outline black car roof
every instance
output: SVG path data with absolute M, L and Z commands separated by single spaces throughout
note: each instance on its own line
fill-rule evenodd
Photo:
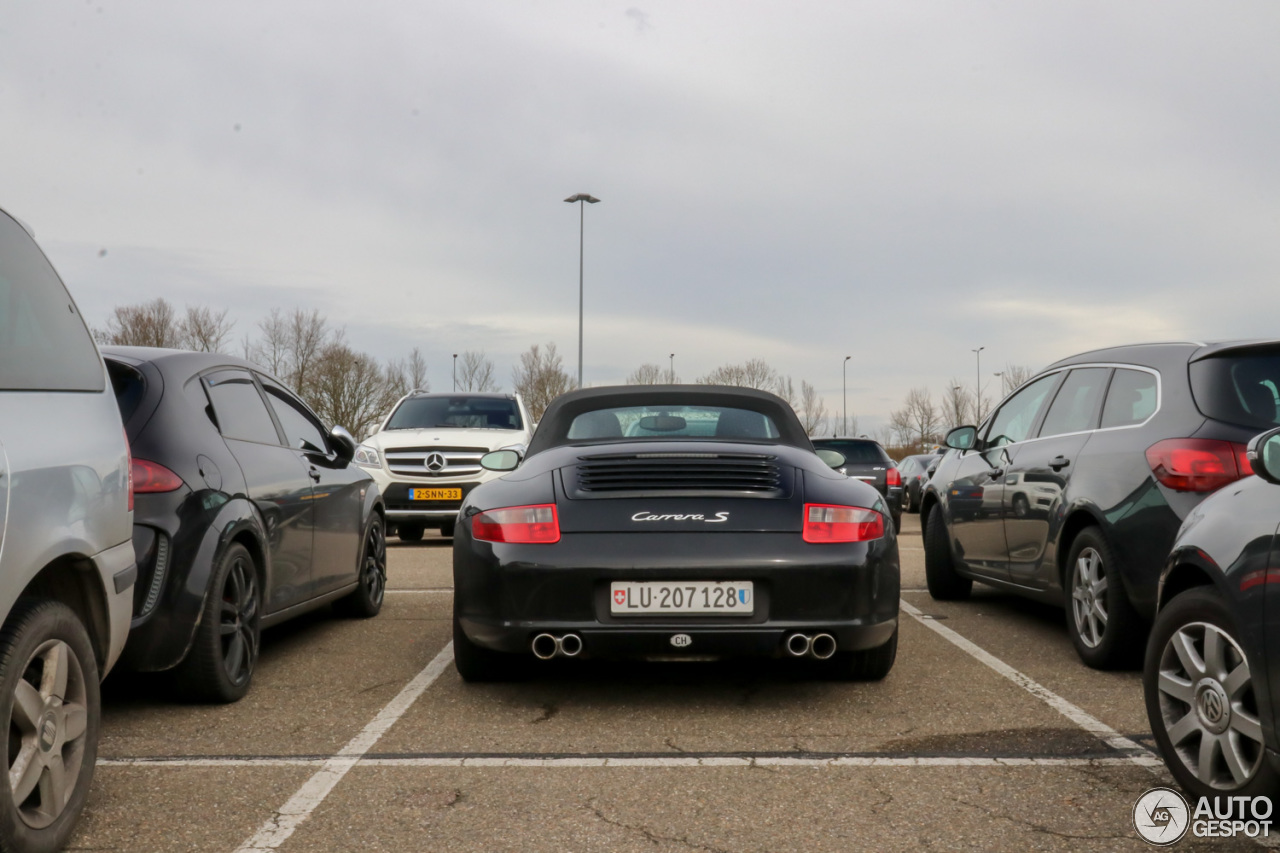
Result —
M 1163 361 L 1176 358 L 1192 362 L 1234 351 L 1280 347 L 1280 339 L 1241 339 L 1214 342 L 1180 341 L 1143 343 L 1117 346 L 1081 352 L 1053 362 L 1045 370 L 1067 365 L 1089 362 L 1127 362 L 1142 363 Z
M 572 391 L 558 397 L 548 406 L 528 447 L 528 456 L 571 442 L 567 437 L 570 424 L 580 414 L 607 408 L 661 404 L 703 405 L 745 409 L 763 414 L 771 418 L 781 434 L 775 442 L 811 450 L 813 445 L 790 405 L 772 393 L 749 388 L 703 385 L 647 385 L 643 386 L 608 386 Z
M 152 363 L 164 373 L 174 375 L 192 375 L 216 366 L 237 367 L 252 370 L 270 376 L 266 369 L 240 357 L 218 353 L 189 351 L 184 350 L 149 347 L 107 345 L 99 348 L 103 356 L 134 365 L 145 363 Z

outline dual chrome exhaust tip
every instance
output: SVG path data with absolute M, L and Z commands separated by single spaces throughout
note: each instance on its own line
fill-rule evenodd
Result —
M 794 633 L 786 637 L 784 644 L 785 651 L 792 657 L 810 657 L 820 660 L 830 659 L 837 651 L 837 642 L 833 635 L 826 633 L 821 633 L 811 637 L 800 633 Z
M 584 645 L 579 635 L 570 633 L 557 637 L 548 633 L 542 633 L 532 638 L 531 649 L 536 658 L 543 660 L 549 660 L 557 656 L 574 657 L 581 653 Z

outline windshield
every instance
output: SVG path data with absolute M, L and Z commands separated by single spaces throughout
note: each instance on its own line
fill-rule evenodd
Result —
M 385 428 L 389 430 L 401 429 L 459 428 L 519 430 L 524 428 L 516 400 L 505 398 L 458 396 L 414 397 L 404 400 L 391 416 Z
M 890 461 L 889 457 L 880 445 L 871 442 L 861 441 L 829 440 L 814 440 L 815 447 L 824 448 L 835 450 L 844 455 L 848 464 L 860 464 L 883 465 Z
M 1268 349 L 1232 354 L 1200 360 L 1190 365 L 1191 388 L 1197 405 L 1204 414 L 1214 419 L 1263 430 L 1280 424 L 1280 350 Z
M 717 438 L 768 440 L 778 438 L 780 434 L 773 420 L 762 413 L 736 408 L 689 405 L 655 405 L 608 408 L 583 413 L 573 418 L 567 436 L 569 440 L 624 438 L 668 439 Z

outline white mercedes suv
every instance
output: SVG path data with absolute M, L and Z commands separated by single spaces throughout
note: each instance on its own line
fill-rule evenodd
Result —
M 482 455 L 497 449 L 515 449 L 523 453 L 532 435 L 532 425 L 519 395 L 475 392 L 441 393 L 414 392 L 401 399 L 373 434 L 357 450 L 354 462 L 369 470 L 384 495 L 388 523 L 404 541 L 420 541 L 426 528 L 436 528 L 451 537 L 461 503 L 473 487 L 502 475 L 482 468 L 479 461 Z

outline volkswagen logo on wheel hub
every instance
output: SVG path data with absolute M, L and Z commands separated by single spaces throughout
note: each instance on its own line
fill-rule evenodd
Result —
M 434 452 L 427 455 L 425 459 L 425 466 L 427 470 L 434 473 L 442 471 L 446 467 L 447 463 L 446 458 L 440 453 Z

